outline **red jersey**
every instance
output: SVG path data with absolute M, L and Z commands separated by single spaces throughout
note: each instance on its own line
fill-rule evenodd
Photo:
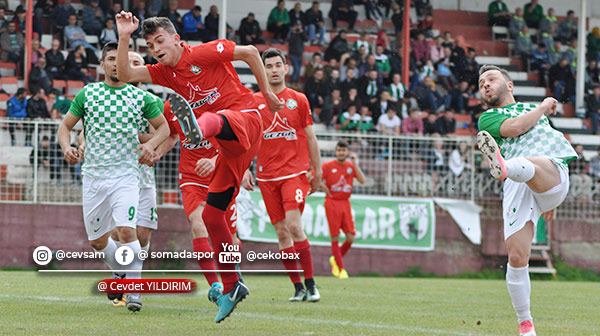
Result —
M 322 164 L 323 175 L 323 179 L 325 182 L 332 195 L 331 197 L 327 196 L 326 198 L 338 200 L 346 200 L 350 198 L 352 191 L 353 180 L 356 175 L 355 169 L 352 163 L 347 160 L 343 163 L 339 163 L 336 159 Z
M 257 103 L 265 106 L 261 115 L 264 128 L 261 147 L 258 153 L 257 164 L 257 181 L 274 181 L 286 179 L 306 173 L 309 168 L 309 156 L 307 136 L 305 128 L 313 123 L 309 104 L 305 94 L 286 88 L 276 96 L 285 100 L 285 105 L 282 110 L 274 114 L 269 111 L 263 93 L 259 92 L 255 94 Z
M 183 53 L 177 64 L 173 67 L 161 64 L 147 65 L 153 83 L 171 88 L 187 100 L 197 117 L 204 112 L 216 112 L 227 109 L 236 110 L 255 109 L 256 105 L 252 91 L 242 85 L 232 63 L 234 55 L 235 43 L 231 41 L 222 39 L 195 46 L 189 46 L 182 42 Z
M 206 158 L 211 158 L 218 154 L 218 145 L 214 139 L 203 140 L 199 145 L 190 144 L 187 140 L 175 115 L 173 114 L 168 99 L 164 106 L 164 115 L 168 122 L 171 136 L 179 135 L 180 143 L 179 174 L 179 181 L 180 187 L 189 184 L 199 184 L 208 187 L 213 174 L 206 176 L 199 176 L 195 170 L 196 164 L 199 159 Z

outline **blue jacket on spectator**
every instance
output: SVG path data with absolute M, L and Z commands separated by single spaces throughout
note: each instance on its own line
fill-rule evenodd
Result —
M 27 115 L 26 111 L 27 101 L 28 100 L 24 99 L 22 101 L 18 100 L 16 95 L 12 97 L 7 101 L 7 117 L 13 118 L 24 119 L 25 119 Z
M 193 10 L 190 10 L 189 12 L 184 15 L 182 19 L 183 23 L 182 33 L 196 33 L 198 30 L 197 25 L 199 24 L 203 25 L 203 22 L 202 17 L 200 14 L 196 19 L 193 14 Z

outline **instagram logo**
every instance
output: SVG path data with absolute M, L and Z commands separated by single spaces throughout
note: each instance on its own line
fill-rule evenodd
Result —
M 33 255 L 34 262 L 39 265 L 43 266 L 49 264 L 52 259 L 52 256 L 51 251 L 48 247 L 44 246 L 39 246 L 34 250 Z

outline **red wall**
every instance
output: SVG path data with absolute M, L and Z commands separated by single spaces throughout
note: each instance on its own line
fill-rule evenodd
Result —
M 437 211 L 435 250 L 430 252 L 415 252 L 365 249 L 352 249 L 344 259 L 350 274 L 373 273 L 384 275 L 394 275 L 419 264 L 423 271 L 441 275 L 456 274 L 468 271 L 477 271 L 485 267 L 496 267 L 506 261 L 501 221 L 482 220 L 483 241 L 481 246 L 474 245 L 467 240 L 454 222 L 445 212 Z M 91 251 L 83 226 L 81 206 L 26 205 L 22 204 L 0 204 L 0 267 L 35 267 L 32 257 L 33 250 L 40 245 L 44 245 L 53 250 L 62 249 L 66 251 Z M 586 251 L 600 241 L 600 232 L 590 223 L 557 223 L 554 232 L 553 252 L 558 253 L 570 264 L 600 270 L 600 260 L 586 253 L 580 253 L 579 250 Z M 152 235 L 151 251 L 169 251 L 192 250 L 189 225 L 182 209 L 159 208 L 159 230 Z M 315 272 L 321 275 L 329 274 L 329 265 L 330 247 L 312 247 Z M 70 260 L 55 263 L 59 268 L 72 269 L 85 268 L 89 269 L 106 267 L 100 261 Z M 245 262 L 241 267 L 249 269 L 282 269 L 281 261 L 263 262 Z M 277 244 L 244 242 L 242 251 L 277 251 Z M 194 260 L 189 260 L 184 267 L 192 269 L 199 269 Z M 156 269 L 164 267 L 160 262 L 154 260 L 149 267 Z

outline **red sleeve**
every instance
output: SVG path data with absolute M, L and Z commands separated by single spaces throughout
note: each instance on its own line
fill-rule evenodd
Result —
M 170 87 L 168 82 L 170 69 L 169 71 L 168 67 L 167 67 L 160 63 L 156 63 L 158 64 L 150 65 L 151 64 L 146 65 L 152 79 L 152 83 L 155 84 Z
M 233 61 L 235 45 L 235 42 L 229 40 L 221 39 L 222 40 L 217 40 L 191 47 L 191 58 L 193 63 L 197 63 L 201 66 L 221 62 L 229 62 Z
M 309 103 L 305 95 L 306 94 L 299 93 L 298 96 L 300 101 L 300 105 L 302 108 L 303 117 L 302 120 L 303 124 L 303 128 L 304 128 L 310 125 L 313 125 L 313 121 L 312 114 Z
M 173 121 L 174 115 L 172 112 L 169 101 L 167 100 L 164 104 L 164 109 L 163 113 L 167 121 L 169 128 L 170 132 L 170 136 L 174 136 L 178 134 L 174 124 L 174 123 L 178 121 Z

